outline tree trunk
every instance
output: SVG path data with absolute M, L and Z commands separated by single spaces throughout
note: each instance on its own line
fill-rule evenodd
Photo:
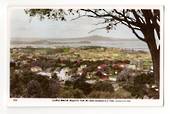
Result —
M 153 66 L 153 71 L 154 75 L 155 83 L 160 91 L 160 45 L 158 48 L 156 42 L 156 38 L 154 34 L 154 27 L 149 24 L 150 25 L 146 26 L 146 28 L 142 31 L 144 35 L 145 41 L 147 44 L 151 55 Z M 158 98 L 159 96 L 159 91 L 158 93 Z
M 160 90 L 160 49 L 157 49 L 156 47 L 156 49 L 152 47 L 148 48 L 150 49 L 151 57 L 152 57 L 153 67 L 153 71 L 155 80 L 155 84 L 156 84 L 159 90 Z M 159 100 L 160 92 L 158 92 L 158 93 L 158 97 L 157 97 Z
M 159 86 L 160 76 L 160 48 L 157 48 L 156 41 L 154 35 L 154 31 L 151 30 L 148 34 L 147 32 L 147 36 L 145 36 L 147 40 L 146 42 L 150 51 L 150 53 L 152 58 L 153 66 L 153 70 L 155 79 L 155 83 L 158 87 Z
M 155 49 L 154 48 L 154 52 L 153 50 L 149 52 L 151 52 L 151 53 L 153 65 L 153 69 L 155 80 L 155 84 L 159 86 L 160 76 L 160 50 L 158 49 L 159 50 Z

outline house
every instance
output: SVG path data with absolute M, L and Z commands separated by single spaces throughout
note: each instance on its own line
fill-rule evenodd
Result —
M 38 75 L 51 78 L 52 76 L 52 74 L 48 72 L 38 72 L 37 75 Z
M 38 66 L 33 66 L 35 67 L 31 67 L 31 71 L 34 72 L 41 72 L 42 70 L 42 68 Z
M 96 72 L 96 75 L 102 80 L 108 80 L 109 78 L 108 74 L 103 71 L 99 70 Z
M 106 64 L 102 64 L 97 67 L 98 70 L 102 70 L 106 69 L 108 65 Z
M 136 70 L 137 69 L 136 65 L 130 64 L 128 65 L 127 66 L 128 69 Z
M 66 81 L 71 79 L 71 75 L 70 77 L 68 74 L 70 70 L 67 66 L 66 68 L 64 68 L 59 71 L 58 70 L 53 72 L 56 73 L 57 76 L 60 81 Z
M 116 75 L 120 72 L 125 68 L 126 68 L 127 64 L 121 63 L 117 63 L 119 64 L 112 64 L 112 68 L 115 72 Z

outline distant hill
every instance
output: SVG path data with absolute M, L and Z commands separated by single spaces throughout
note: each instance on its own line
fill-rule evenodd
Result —
M 72 43 L 85 43 L 87 44 L 92 42 L 101 41 L 114 41 L 119 40 L 119 41 L 121 40 L 126 41 L 126 40 L 130 41 L 129 40 L 133 41 L 134 40 L 138 40 L 136 39 L 130 39 L 116 38 L 104 37 L 106 36 L 92 35 L 94 36 L 90 36 L 75 38 L 50 38 L 46 39 L 44 38 L 12 38 L 11 40 L 11 44 L 60 44 L 65 43 L 63 44 Z
M 120 38 L 113 38 L 101 36 L 93 35 L 95 36 L 89 36 L 77 38 L 42 38 L 13 38 L 11 39 L 11 43 L 10 47 L 12 48 L 16 48 L 25 47 L 29 46 L 38 48 L 39 47 L 48 47 L 52 48 L 61 47 L 74 47 L 91 46 L 95 46 L 110 47 L 119 48 L 128 49 L 145 50 L 147 51 L 148 49 L 147 44 L 137 39 L 133 38 L 126 39 Z
M 92 41 L 108 41 L 112 39 L 108 37 L 99 36 L 95 35 L 96 36 L 91 36 L 76 38 L 51 38 L 47 39 L 43 38 L 45 39 L 37 38 L 12 38 L 11 41 L 12 44 L 41 44 L 39 43 L 48 44 L 54 43 L 61 42 L 59 43 L 63 42 L 65 43 L 68 42 L 79 42 L 83 43 L 82 42 L 86 43 L 90 43 Z
M 109 37 L 107 37 L 95 35 L 94 36 L 90 36 L 77 38 L 69 38 L 69 40 L 77 40 L 90 41 L 107 41 L 112 39 Z M 68 39 L 68 38 L 67 37 L 67 39 Z

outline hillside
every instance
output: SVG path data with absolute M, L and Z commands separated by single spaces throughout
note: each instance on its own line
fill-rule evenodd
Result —
M 89 42 L 90 43 L 92 41 L 111 41 L 112 39 L 108 37 L 98 36 L 99 35 L 96 35 L 92 36 L 83 37 L 75 38 L 51 38 L 47 39 L 37 38 L 12 38 L 11 41 L 12 44 L 47 44 L 64 42 L 64 43 L 69 42 L 83 42 L 81 41 L 85 42 Z

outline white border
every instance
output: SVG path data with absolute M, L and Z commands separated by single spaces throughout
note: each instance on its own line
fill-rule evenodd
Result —
M 7 5 L 7 14 L 8 12 L 7 19 L 7 28 L 6 33 L 8 41 L 7 42 L 8 49 L 7 50 L 7 58 L 8 56 L 7 63 L 7 74 L 8 74 L 7 78 L 8 83 L 7 81 L 8 92 L 7 90 L 8 99 L 7 102 L 9 107 L 13 107 L 38 106 L 103 106 L 119 106 L 117 107 L 125 106 L 129 107 L 130 106 L 163 106 L 164 102 L 163 97 L 163 75 L 163 53 L 164 49 L 163 42 L 163 21 L 162 21 L 160 25 L 161 32 L 160 30 L 161 36 L 160 45 L 161 45 L 160 49 L 161 49 L 160 53 L 161 57 L 160 62 L 160 99 L 158 100 L 154 100 L 148 99 L 150 100 L 144 99 L 146 100 L 132 99 L 114 99 L 114 102 L 79 102 L 69 102 L 65 101 L 59 102 L 55 101 L 55 102 L 52 101 L 56 99 L 44 99 L 40 98 L 36 99 L 28 98 L 17 98 L 19 99 L 9 97 L 9 83 L 10 77 L 9 79 L 10 74 L 9 69 L 10 53 L 10 33 L 9 29 L 10 25 L 9 20 L 10 16 L 9 15 L 9 9 L 14 8 L 57 8 L 81 8 L 105 8 L 107 9 L 112 8 L 114 7 L 115 9 L 130 8 L 145 8 L 143 9 L 152 8 L 156 8 L 160 9 L 161 13 L 161 20 L 163 20 L 163 14 L 164 7 L 159 5 L 73 5 L 57 5 L 51 4 L 47 5 L 41 4 L 34 4 L 28 5 L 24 4 L 20 5 L 11 3 Z M 89 98 L 88 101 L 90 100 Z

